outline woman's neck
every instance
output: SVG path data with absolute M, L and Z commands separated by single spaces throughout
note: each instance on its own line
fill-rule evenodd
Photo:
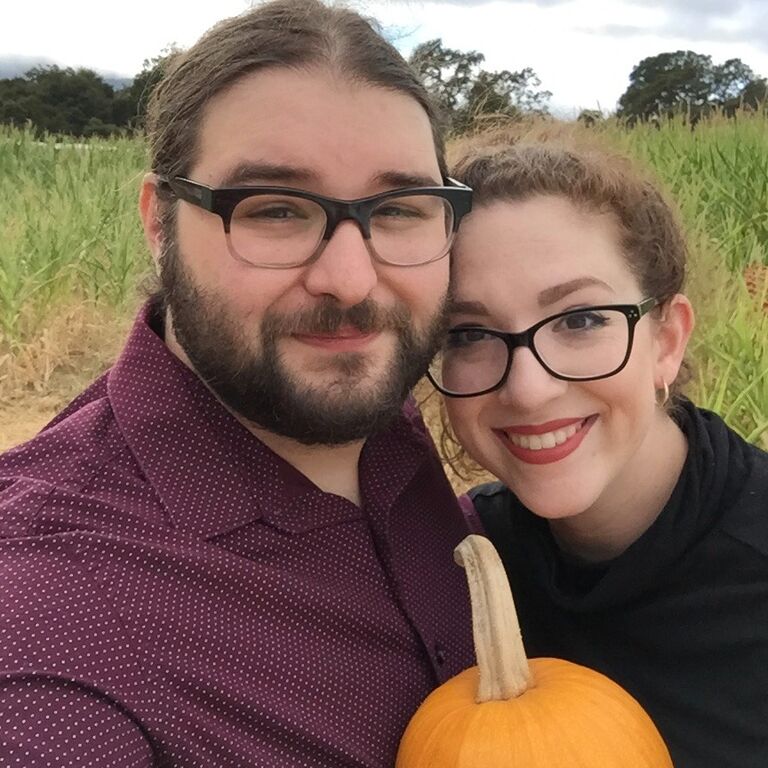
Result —
M 644 442 L 625 471 L 607 488 L 592 507 L 577 515 L 549 521 L 551 532 L 561 550 L 578 559 L 588 562 L 606 561 L 617 557 L 649 529 L 669 500 L 684 466 L 688 449 L 687 439 L 677 425 L 667 414 L 660 411 Z

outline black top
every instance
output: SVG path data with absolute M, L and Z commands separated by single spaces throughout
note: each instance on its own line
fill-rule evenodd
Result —
M 740 439 L 719 417 L 685 402 L 676 417 L 690 444 L 687 461 L 669 501 L 651 528 L 622 554 L 609 562 L 587 566 L 567 560 L 557 547 L 546 521 L 530 513 L 502 483 L 485 484 L 470 492 L 488 535 L 500 553 L 512 586 L 529 657 L 556 656 L 599 670 L 631 692 L 651 715 L 667 743 L 676 768 L 766 768 L 768 764 L 768 454 Z

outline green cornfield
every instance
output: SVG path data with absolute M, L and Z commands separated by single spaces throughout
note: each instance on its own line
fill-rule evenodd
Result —
M 41 391 L 39 381 L 55 382 L 57 371 L 89 370 L 88 356 L 98 358 L 99 331 L 131 316 L 138 302 L 137 284 L 152 269 L 137 216 L 137 194 L 146 163 L 146 147 L 140 138 L 113 138 L 73 144 L 36 140 L 32 132 L 0 126 L 0 407 L 23 391 Z M 695 402 L 718 412 L 746 438 L 768 448 L 768 277 L 768 127 L 768 116 L 745 113 L 734 119 L 716 118 L 700 124 L 693 130 L 681 120 L 627 130 L 610 119 L 594 129 L 652 168 L 679 205 L 690 238 L 691 256 L 688 292 L 697 311 L 697 329 L 689 352 L 696 374 L 689 391 Z M 68 336 L 81 334 L 86 316 L 89 329 L 88 343 L 68 343 Z

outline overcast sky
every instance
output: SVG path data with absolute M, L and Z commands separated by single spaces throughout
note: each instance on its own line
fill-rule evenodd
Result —
M 661 52 L 688 49 L 711 55 L 716 63 L 738 56 L 757 73 L 768 77 L 768 0 L 532 0 L 528 1 L 442 0 L 436 3 L 413 0 L 359 0 L 353 4 L 382 23 L 405 55 L 420 41 L 441 36 L 445 45 L 462 50 L 477 50 L 486 55 L 486 68 L 516 70 L 531 66 L 553 95 L 551 104 L 560 115 L 583 107 L 611 110 L 627 86 L 630 71 L 641 59 Z M 42 56 L 63 66 L 83 66 L 131 77 L 141 69 L 142 63 L 173 42 L 186 47 L 218 19 L 241 12 L 251 4 L 245 0 L 215 0 L 203 3 L 192 0 L 63 0 L 28 0 L 24 3 L 4 0 L 0 30 L 0 55 Z

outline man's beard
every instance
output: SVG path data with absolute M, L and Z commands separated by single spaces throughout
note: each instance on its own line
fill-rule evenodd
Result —
M 254 351 L 246 330 L 227 314 L 226 301 L 197 285 L 182 261 L 175 238 L 166 236 L 159 277 L 165 305 L 170 310 L 174 335 L 200 377 L 230 410 L 261 428 L 308 445 L 339 445 L 361 440 L 386 427 L 398 415 L 411 388 L 422 378 L 445 333 L 445 295 L 425 331 L 417 333 L 412 330 L 410 313 L 402 302 L 390 309 L 380 307 L 369 299 L 347 309 L 328 296 L 311 309 L 286 315 L 267 310 L 257 331 L 261 349 Z M 343 352 L 326 358 L 321 374 L 322 386 L 312 388 L 312 371 L 307 372 L 305 381 L 286 368 L 277 344 L 293 334 L 331 334 L 342 328 L 354 327 L 361 333 L 392 332 L 397 342 L 388 368 L 379 371 L 365 353 Z

